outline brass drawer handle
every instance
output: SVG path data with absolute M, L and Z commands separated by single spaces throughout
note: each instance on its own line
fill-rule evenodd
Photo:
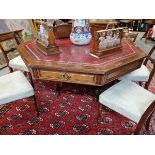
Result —
M 66 73 L 62 75 L 62 78 L 67 81 L 68 80 L 72 77 L 70 76 Z

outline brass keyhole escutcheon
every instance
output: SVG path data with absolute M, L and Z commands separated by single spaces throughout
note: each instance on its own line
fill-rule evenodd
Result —
M 62 76 L 64 80 L 68 80 L 72 77 L 70 76 L 66 73 L 62 75 Z

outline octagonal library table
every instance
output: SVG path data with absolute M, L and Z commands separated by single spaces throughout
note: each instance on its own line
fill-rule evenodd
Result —
M 69 39 L 63 39 L 59 40 L 56 40 L 57 45 L 59 46 L 60 54 L 55 54 L 47 56 L 42 53 L 36 46 L 36 40 L 34 40 L 21 44 L 17 47 L 23 59 L 28 67 L 33 78 L 34 79 L 53 80 L 51 81 L 63 82 L 83 84 L 91 85 L 102 86 L 110 82 L 119 78 L 119 77 L 139 68 L 142 64 L 143 60 L 146 56 L 144 52 L 135 45 L 131 40 L 127 39 L 122 39 L 122 46 L 121 50 L 114 53 L 105 55 L 100 59 L 94 57 L 89 54 L 92 46 L 92 42 L 88 45 L 83 46 L 73 45 Z

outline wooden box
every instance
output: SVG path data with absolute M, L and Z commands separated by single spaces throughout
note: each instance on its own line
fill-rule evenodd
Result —
M 101 58 L 103 56 L 107 54 L 110 54 L 114 52 L 121 51 L 121 43 L 123 28 L 115 28 L 117 29 L 112 29 L 96 31 L 95 34 L 94 38 L 93 39 L 93 46 L 91 50 L 90 55 L 91 55 L 97 58 Z

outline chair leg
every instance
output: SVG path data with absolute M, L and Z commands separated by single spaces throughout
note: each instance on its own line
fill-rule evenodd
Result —
M 9 68 L 9 69 L 12 74 L 13 70 L 10 66 Z
M 38 117 L 39 115 L 39 111 L 37 103 L 37 99 L 36 99 L 35 95 L 33 96 L 34 100 L 34 104 L 36 111 Z M 28 76 L 29 76 L 30 82 L 33 88 L 34 88 L 34 83 L 30 72 L 27 72 Z
M 36 98 L 34 94 L 33 99 L 34 97 L 34 104 L 36 111 L 37 116 L 39 116 L 39 111 Z
M 33 85 L 31 73 L 30 75 L 30 72 L 26 72 L 24 71 L 25 76 L 29 78 L 31 84 Z
M 141 39 L 146 38 L 147 34 L 147 32 L 145 32 L 143 36 L 142 36 L 140 40 L 143 40 Z
M 113 81 L 114 83 L 115 84 L 116 84 L 120 81 L 117 79 Z
M 139 82 L 139 85 L 142 86 L 142 82 Z
M 57 83 L 55 88 L 55 92 L 56 91 L 58 95 L 57 96 L 61 95 L 60 94 L 60 92 L 62 88 L 62 83 L 60 82 L 61 83 Z
M 145 124 L 145 128 L 148 132 L 149 128 L 149 127 L 151 119 L 153 112 L 148 118 Z
M 101 113 L 102 109 L 102 105 L 100 103 L 99 108 L 98 120 L 102 117 Z

